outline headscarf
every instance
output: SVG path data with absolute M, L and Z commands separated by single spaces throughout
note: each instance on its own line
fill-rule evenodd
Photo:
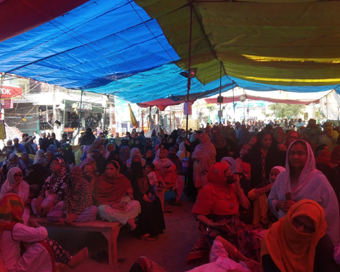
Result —
M 291 187 L 290 176 L 290 172 L 289 155 L 286 156 L 286 163 L 285 167 L 286 171 L 279 175 L 285 175 L 285 191 L 287 192 L 291 192 L 292 195 L 298 193 L 305 185 L 311 177 L 316 175 L 318 173 L 322 173 L 316 169 L 316 165 L 314 156 L 313 151 L 310 145 L 306 142 L 302 140 L 297 140 L 293 142 L 292 142 L 289 147 L 287 151 L 287 155 L 294 144 L 299 142 L 305 145 L 307 150 L 307 159 L 303 169 L 300 175 L 298 183 L 295 189 L 293 191 Z
M 276 166 L 274 167 L 270 170 L 276 169 L 281 173 L 285 171 L 286 169 L 284 167 L 280 166 Z
M 146 175 L 143 169 L 140 158 L 138 155 L 136 155 L 132 157 L 132 161 L 131 163 L 130 170 L 132 173 L 135 180 L 137 181 L 139 189 L 141 193 L 145 194 L 146 192 L 149 188 L 149 183 Z M 135 161 L 135 160 L 139 160 L 140 161 Z
M 210 166 L 214 164 L 216 161 L 216 151 L 215 147 L 211 142 L 207 134 L 206 135 L 206 136 L 208 140 L 207 142 L 203 144 L 202 142 L 196 146 L 193 153 L 192 154 L 192 158 L 198 160 L 199 166 L 199 172 L 201 173 L 205 173 L 209 170 Z M 205 133 L 200 134 L 204 136 Z
M 108 165 L 112 163 L 118 172 L 116 177 L 108 177 L 105 171 L 100 177 L 94 187 L 94 198 L 97 206 L 100 205 L 106 205 L 109 203 L 120 203 L 123 197 L 127 194 L 128 190 L 132 190 L 130 182 L 123 174 L 119 173 L 120 169 L 119 163 L 115 161 L 111 161 L 106 164 Z
M 145 159 L 142 158 L 140 152 L 139 148 L 132 148 L 130 152 L 130 158 L 126 161 L 126 165 L 129 169 L 132 162 L 132 158 L 135 156 L 138 156 L 140 159 L 143 167 L 146 163 Z
M 221 159 L 221 163 L 228 163 L 230 166 L 231 170 L 233 174 L 237 172 L 236 168 L 236 164 L 235 160 L 231 157 L 224 157 Z
M 40 149 L 40 150 L 37 151 L 35 156 L 33 164 L 37 164 L 40 163 L 40 164 L 44 165 L 46 161 L 44 153 L 44 151 Z
M 178 156 L 181 161 L 182 161 L 185 156 L 186 150 L 184 141 L 182 141 L 179 146 L 179 150 L 176 155 Z M 187 153 L 187 157 L 190 157 L 190 153 L 188 151 Z
M 91 164 L 96 161 L 92 158 L 87 158 L 85 159 L 84 159 L 80 166 L 81 168 L 85 167 L 83 166 L 87 164 Z
M 10 169 L 14 167 L 20 167 L 19 164 L 20 166 L 19 162 L 19 158 L 15 153 L 11 153 L 8 158 L 8 169 Z M 15 163 L 13 164 L 9 161 L 12 160 L 15 159 Z
M 59 157 L 56 157 L 52 160 L 54 161 L 58 161 L 59 165 L 60 165 L 60 169 L 58 174 L 54 172 L 52 172 L 52 175 L 47 178 L 44 186 L 47 191 L 52 194 L 56 194 L 59 190 L 61 185 L 66 181 L 67 173 L 66 163 L 65 162 L 63 158 Z M 51 167 L 52 169 L 52 165 L 51 163 Z
M 327 228 L 324 211 L 320 205 L 314 201 L 305 199 L 298 202 L 292 206 L 286 216 L 282 218 L 277 222 L 273 224 L 271 228 L 266 233 L 262 243 L 262 250 L 261 255 L 269 254 L 277 267 L 281 272 L 302 271 L 312 272 L 314 267 L 315 250 L 319 240 L 324 236 Z M 311 233 L 302 233 L 297 230 L 293 223 L 293 219 L 299 216 L 306 216 L 312 219 L 314 223 L 315 232 Z
M 15 183 L 14 178 L 14 174 L 18 172 L 22 173 L 21 169 L 17 167 L 12 167 L 14 168 L 11 168 L 8 172 L 6 181 L 11 185 L 13 186 Z
M 79 215 L 88 207 L 93 206 L 91 190 L 89 184 L 82 176 L 82 171 L 80 167 L 77 166 L 72 168 L 71 174 L 68 180 L 68 184 L 67 188 L 65 192 L 65 213 Z
M 12 193 L 9 193 L 5 195 L 0 199 L 0 235 L 6 230 L 11 230 L 16 223 L 23 223 L 24 204 L 20 197 L 16 194 Z
M 119 153 L 119 157 L 123 165 L 125 165 L 127 160 L 129 159 L 130 155 L 130 148 L 127 146 L 122 146 L 120 149 Z
M 226 182 L 225 172 L 230 166 L 230 164 L 217 162 L 210 167 L 207 176 L 208 184 L 204 186 L 199 192 L 197 199 L 192 211 L 193 214 L 198 214 L 207 215 L 211 214 L 218 215 L 233 215 L 239 213 L 239 201 L 236 194 L 236 189 L 234 184 L 228 185 Z
M 283 139 L 285 136 L 285 135 L 284 131 L 282 127 L 276 127 L 274 131 L 274 135 L 273 135 L 276 140 L 280 143 L 282 143 Z
M 157 151 L 153 164 L 154 164 L 156 169 L 157 167 L 158 169 L 170 167 L 173 163 L 171 160 L 166 157 L 162 159 L 159 157 L 161 149 L 166 151 L 166 155 L 168 154 L 168 150 L 161 148 Z
M 292 130 L 289 132 L 288 133 L 285 138 L 285 143 L 284 144 L 288 149 L 289 143 L 288 145 L 290 135 L 294 133 L 297 133 L 298 137 L 299 140 L 301 138 L 299 133 L 296 131 Z
M 81 162 L 80 159 L 82 155 L 84 149 L 84 145 L 82 145 L 82 147 L 81 145 L 77 151 L 76 151 L 74 155 L 75 157 L 75 159 L 76 165 L 80 165 Z
M 226 146 L 227 145 L 226 141 L 223 137 L 221 133 L 219 128 L 215 126 L 211 129 L 210 134 L 211 132 L 211 138 L 210 138 L 212 143 L 214 144 L 215 148 L 222 148 Z
M 217 162 L 210 167 L 207 176 L 208 182 L 218 186 L 224 186 L 226 185 L 226 181 L 225 172 L 230 166 L 230 164 L 228 164 L 228 162 L 221 163 L 223 162 Z

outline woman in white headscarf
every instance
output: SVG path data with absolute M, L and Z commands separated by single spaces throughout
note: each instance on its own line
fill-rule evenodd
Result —
M 177 155 L 182 162 L 183 158 L 187 157 L 188 158 L 190 157 L 190 153 L 186 151 L 185 144 L 185 143 L 186 142 L 182 141 L 179 146 L 179 149 L 176 155 Z
M 207 133 L 201 133 L 199 138 L 200 142 L 195 148 L 192 154 L 192 158 L 194 161 L 194 168 L 193 172 L 194 182 L 195 186 L 198 191 L 204 186 L 208 183 L 207 177 L 208 171 L 211 165 L 212 165 L 216 162 L 215 157 L 216 159 L 216 150 L 214 144 L 212 144 L 209 137 Z
M 130 157 L 126 162 L 127 169 L 128 167 L 129 169 L 132 161 L 132 158 L 135 156 L 137 156 L 141 158 L 141 161 L 143 168 L 146 164 L 146 160 L 143 158 L 142 157 L 139 149 L 137 148 L 132 148 L 130 152 Z
M 33 164 L 38 164 L 38 163 L 44 166 L 46 166 L 47 163 L 44 153 L 45 152 L 41 149 L 37 151 L 35 156 Z
M 3 185 L 2 184 L 0 195 L 0 199 L 6 194 L 10 193 L 14 193 L 20 196 L 20 197 L 25 205 L 28 202 L 30 190 L 28 183 L 23 180 L 23 174 L 20 168 L 16 167 L 13 167 L 8 171 L 7 178 Z M 30 213 L 30 209 L 27 207 L 25 207 L 23 217 L 24 223 L 26 226 L 29 219 Z
M 326 177 L 320 171 L 316 170 L 314 155 L 311 147 L 307 142 L 300 140 L 296 140 L 290 144 L 287 152 L 286 165 L 286 170 L 278 175 L 269 195 L 268 200 L 269 207 L 273 213 L 277 215 L 278 218 L 282 218 L 289 211 L 290 207 L 300 200 L 307 199 L 313 200 L 319 204 L 324 209 L 327 226 L 326 232 L 335 246 L 339 239 L 339 210 L 338 201 L 334 191 Z

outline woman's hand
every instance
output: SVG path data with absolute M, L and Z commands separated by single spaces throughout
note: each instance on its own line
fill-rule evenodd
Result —
M 257 262 L 253 260 L 246 258 L 248 259 L 242 261 L 248 266 L 248 267 L 251 271 L 256 272 L 261 272 L 262 270 L 260 263 Z
M 286 201 L 278 201 L 276 207 L 277 205 L 277 209 L 282 210 L 283 210 L 287 213 L 289 211 L 290 207 L 294 205 L 296 202 L 292 200 L 288 200 Z
M 143 195 L 143 200 L 145 200 L 147 202 L 152 202 L 146 194 Z

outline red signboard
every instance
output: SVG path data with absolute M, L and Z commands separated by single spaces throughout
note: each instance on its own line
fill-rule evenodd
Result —
M 1 98 L 9 98 L 18 97 L 22 96 L 22 89 L 18 87 L 6 86 L 2 86 L 1 91 Z

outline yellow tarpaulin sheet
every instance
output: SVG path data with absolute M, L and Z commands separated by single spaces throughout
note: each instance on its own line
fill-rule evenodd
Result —
M 198 67 L 197 78 L 205 84 L 220 77 L 220 60 L 228 75 L 251 81 L 277 85 L 300 86 L 311 86 L 340 84 L 340 1 L 264 1 L 218 1 L 198 0 L 193 2 L 192 45 L 192 52 L 191 67 Z M 135 2 L 145 9 L 151 17 L 156 18 L 169 42 L 181 58 L 177 64 L 182 68 L 187 69 L 189 49 L 190 7 L 188 0 L 136 0 Z

